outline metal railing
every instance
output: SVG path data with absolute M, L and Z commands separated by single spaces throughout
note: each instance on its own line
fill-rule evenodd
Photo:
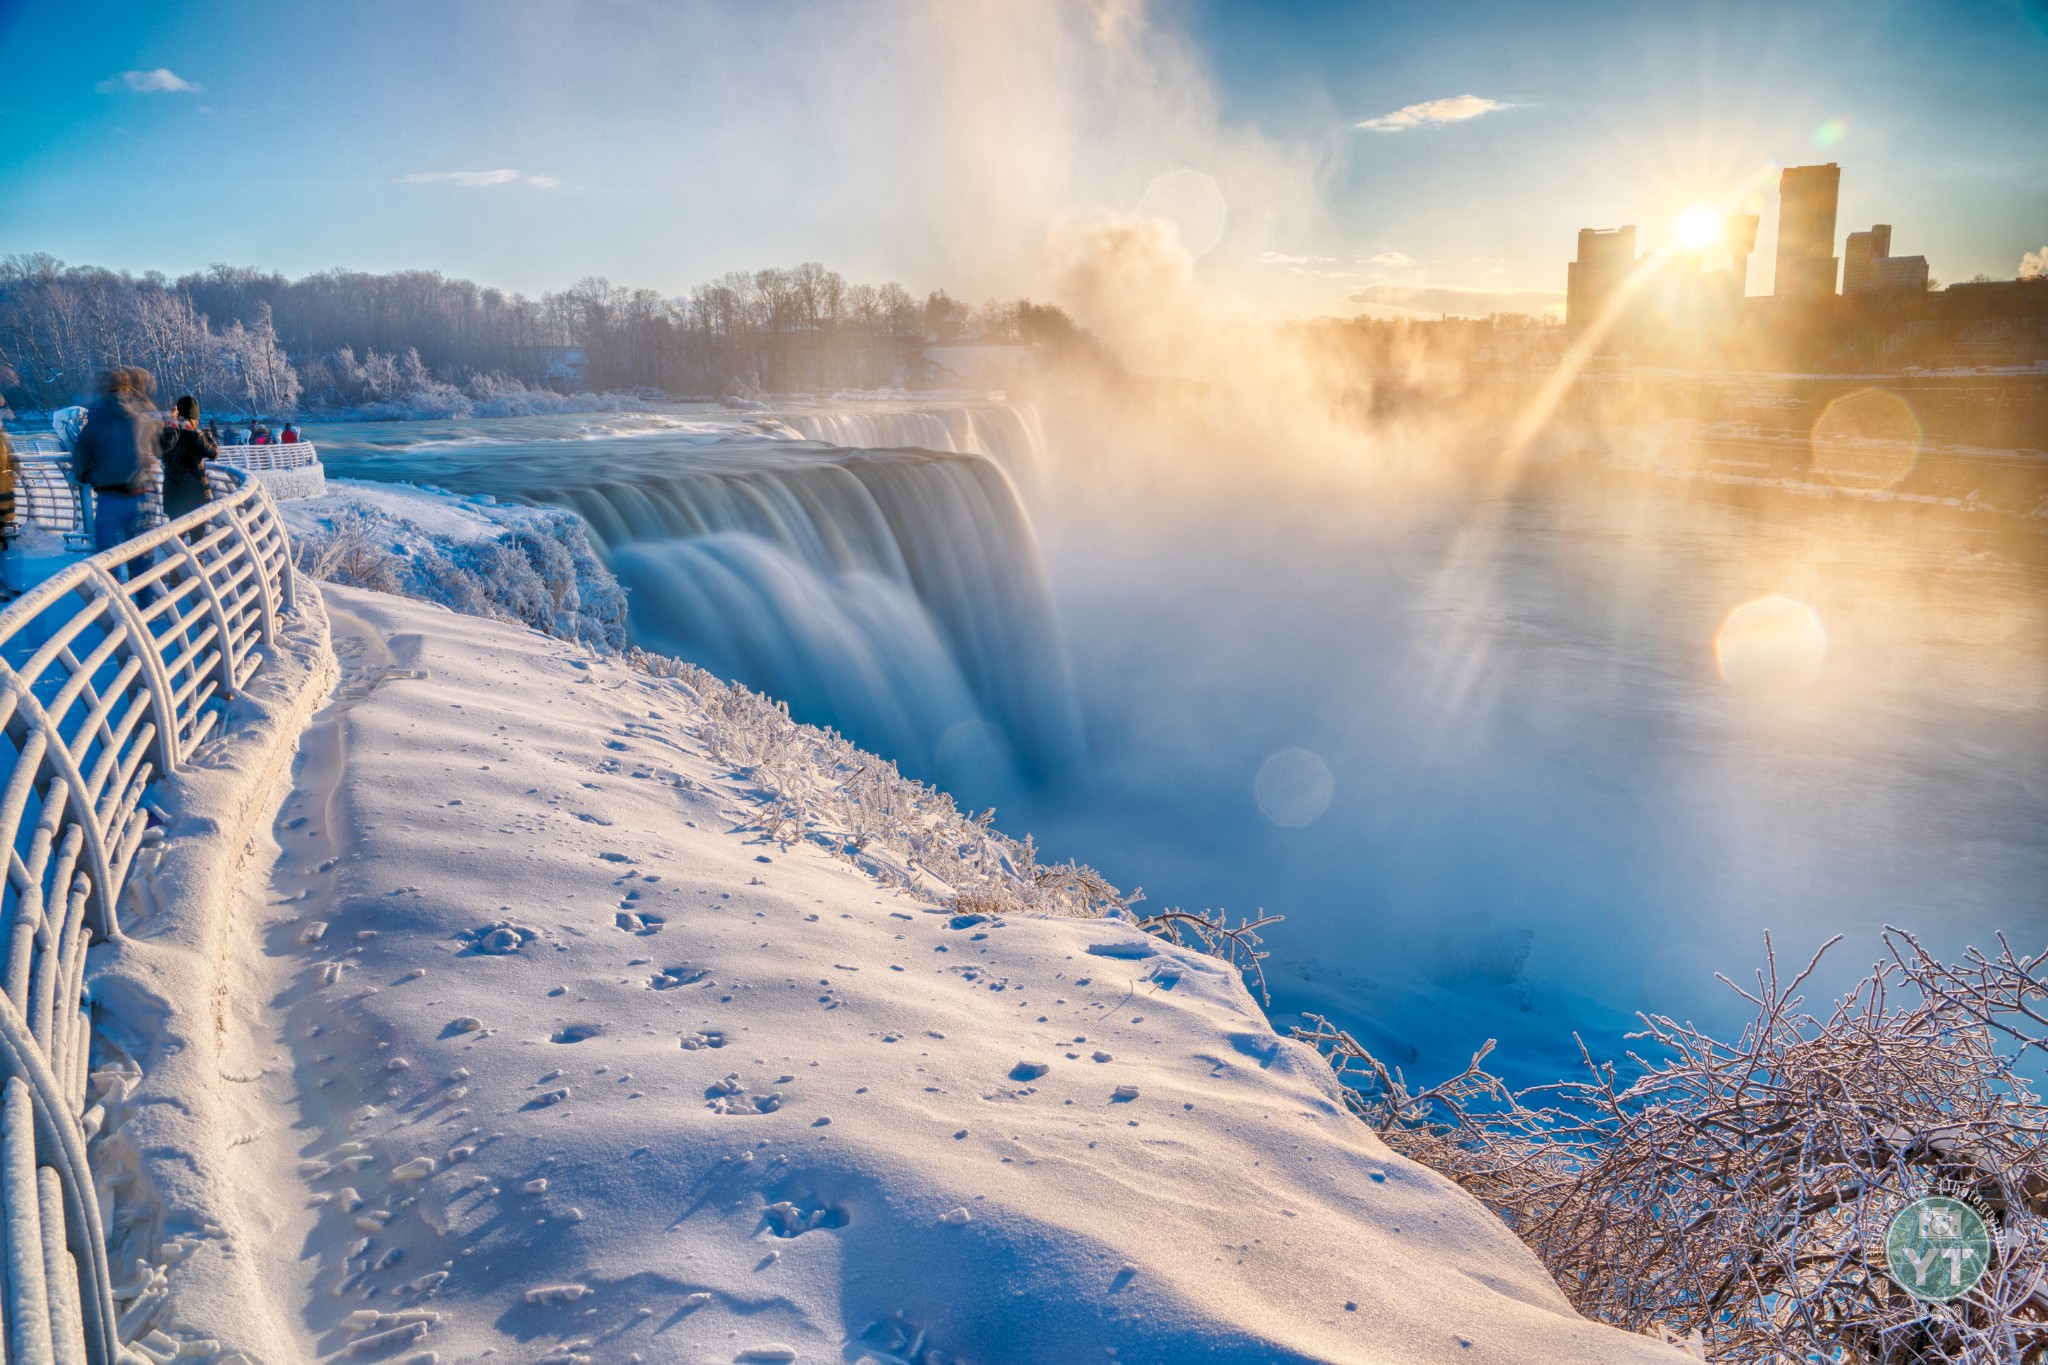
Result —
M 297 469 L 319 464 L 317 452 L 310 441 L 258 445 L 221 445 L 219 449 L 221 461 L 247 470 L 262 471 Z
M 18 451 L 15 463 L 16 481 L 15 527 L 34 526 L 63 535 L 67 550 L 90 550 L 92 539 L 76 484 L 69 478 L 69 457 L 61 452 Z
M 118 900 L 153 817 L 144 799 L 152 782 L 175 774 L 220 724 L 225 709 L 275 649 L 280 613 L 292 606 L 295 587 L 289 542 L 268 491 L 239 469 L 209 471 L 215 497 L 202 508 L 62 569 L 0 613 L 0 831 L 7 839 L 7 873 L 0 900 L 0 1311 L 5 1361 L 113 1365 L 120 1353 L 102 1216 L 87 1155 L 91 1017 L 81 992 L 87 945 L 119 936 Z

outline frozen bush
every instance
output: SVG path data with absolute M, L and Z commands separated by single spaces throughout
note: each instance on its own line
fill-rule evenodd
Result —
M 1754 990 L 1738 989 L 1756 1016 L 1732 1043 L 1661 1015 L 1643 1015 L 1645 1051 L 1624 1068 L 1587 1060 L 1586 1078 L 1515 1095 L 1482 1068 L 1490 1042 L 1459 1077 L 1419 1093 L 1345 1032 L 1317 1019 L 1296 1034 L 1318 1046 L 1346 1081 L 1348 1104 L 1397 1150 L 1450 1176 L 1495 1210 L 1537 1252 L 1581 1313 L 1685 1345 L 1703 1359 L 1759 1365 L 1807 1361 L 1906 1365 L 2042 1365 L 2048 1353 L 2048 1113 L 2028 1078 L 2048 1059 L 2048 955 L 1969 952 L 1959 965 L 1939 961 L 1903 930 L 1886 930 L 1886 958 L 1825 1013 L 1809 1012 L 1799 992 L 1820 958 L 1783 984 L 1772 955 Z M 1945 1302 L 1914 1297 L 1890 1271 L 1885 1231 L 1915 1199 L 1941 1193 L 1974 1205 L 1998 1240 L 1988 1273 L 1968 1292 Z
M 437 602 L 462 613 L 512 621 L 606 652 L 617 652 L 625 643 L 626 604 L 624 591 L 593 553 L 579 519 L 566 511 L 512 507 L 492 510 L 492 518 L 504 528 L 498 536 L 451 543 L 437 539 L 415 523 L 359 501 L 344 503 L 319 525 L 295 533 L 295 556 L 302 570 L 315 578 Z

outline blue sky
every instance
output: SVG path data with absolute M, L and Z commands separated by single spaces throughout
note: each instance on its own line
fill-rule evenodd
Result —
M 1841 231 L 1890 221 L 1896 252 L 1927 254 L 1939 279 L 2009 275 L 2048 239 L 2048 18 L 2037 0 L 1928 4 L 1321 4 L 1227 0 L 1152 5 L 791 3 L 683 5 L 645 0 L 414 0 L 325 5 L 203 0 L 174 6 L 0 0 L 1 249 L 172 274 L 222 260 L 280 269 L 428 267 L 534 293 L 594 273 L 675 293 L 725 270 L 817 258 L 855 276 L 982 294 L 1045 287 L 1047 237 L 1077 216 L 1138 209 L 1155 177 L 1190 168 L 1214 179 L 1228 216 L 1198 271 L 1241 297 L 1324 311 L 1374 287 L 1474 297 L 1559 290 L 1576 228 L 1635 222 L 1654 246 L 1682 208 L 1761 185 L 1766 234 L 1749 285 L 1766 290 L 1775 166 L 1833 159 L 1844 165 Z M 1420 106 L 1388 127 L 1355 126 Z

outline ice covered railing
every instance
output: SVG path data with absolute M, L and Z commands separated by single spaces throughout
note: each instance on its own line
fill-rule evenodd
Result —
M 100 1117 L 87 1111 L 91 1023 L 81 988 L 87 945 L 119 936 L 117 905 L 133 860 L 148 832 L 145 793 L 153 781 L 176 773 L 221 723 L 225 707 L 274 652 L 280 613 L 292 607 L 294 583 L 289 543 L 268 491 L 245 471 L 210 470 L 215 497 L 202 508 L 97 555 L 68 565 L 0 613 L 0 829 L 8 843 L 0 912 L 0 1266 L 5 1360 L 113 1365 L 120 1355 L 102 1216 L 85 1146 Z
M 16 527 L 25 529 L 33 527 L 63 535 L 67 550 L 90 550 L 92 536 L 86 525 L 77 486 L 69 479 L 69 455 L 53 450 L 34 449 L 16 453 Z
M 325 491 L 324 471 L 313 443 L 305 441 L 260 445 L 221 445 L 220 461 L 255 474 L 269 487 L 274 496 L 285 498 L 317 496 Z

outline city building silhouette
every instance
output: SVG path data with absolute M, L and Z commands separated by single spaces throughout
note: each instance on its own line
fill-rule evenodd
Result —
M 1925 256 L 1890 256 L 1891 225 L 1879 224 L 1864 232 L 1850 233 L 1843 252 L 1842 294 L 1847 300 L 1861 301 L 1919 295 L 1926 291 L 1929 272 Z
M 1780 202 L 1773 293 L 1778 299 L 1808 301 L 1835 294 L 1839 261 L 1833 252 L 1841 168 L 1833 162 L 1820 166 L 1787 167 L 1780 176 Z
M 1632 224 L 1612 229 L 1581 229 L 1578 235 L 1578 259 L 1568 265 L 1566 312 L 1567 327 L 1575 332 L 1583 329 L 1609 308 L 1619 287 L 1634 267 L 1636 255 L 1636 228 Z

